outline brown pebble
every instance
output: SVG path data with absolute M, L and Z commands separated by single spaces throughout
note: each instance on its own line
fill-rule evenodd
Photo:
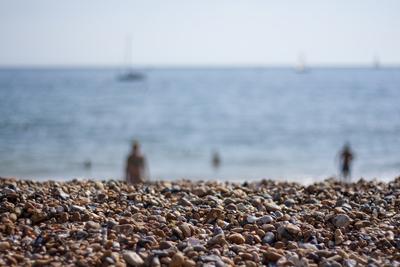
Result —
M 58 267 L 66 265 L 87 266 L 149 266 L 153 267 L 170 266 L 253 266 L 259 265 L 294 266 L 354 266 L 358 265 L 389 266 L 398 266 L 398 244 L 400 213 L 398 215 L 400 182 L 400 177 L 389 182 L 360 180 L 354 183 L 344 183 L 331 179 L 305 186 L 297 183 L 266 180 L 242 183 L 207 181 L 154 181 L 138 185 L 129 185 L 122 181 L 109 180 L 99 183 L 83 180 L 41 182 L 0 178 L 0 231 L 0 265 L 19 266 L 39 265 Z M 196 188 L 202 188 L 195 193 Z
M 76 222 L 81 221 L 81 216 L 79 212 L 73 212 L 71 218 L 71 220 Z
M 3 241 L 5 242 L 0 242 L 0 250 L 3 251 L 10 249 L 11 246 L 10 246 L 9 242 Z
M 196 266 L 196 262 L 190 259 L 185 259 L 183 266 L 186 267 L 194 267 Z
M 86 221 L 85 228 L 85 229 L 90 230 L 96 230 L 100 228 L 101 227 L 100 224 L 92 221 L 88 221 L 87 223 Z
M 68 221 L 69 219 L 69 214 L 66 212 L 62 212 L 59 216 L 59 221 L 60 223 L 64 223 Z
M 228 240 L 233 243 L 237 244 L 241 244 L 245 243 L 245 238 L 239 233 L 235 233 L 237 234 L 233 234 L 229 236 L 228 235 Z
M 180 252 L 176 252 L 178 253 L 175 253 L 173 257 L 171 258 L 171 262 L 169 263 L 169 267 L 182 267 L 184 265 L 185 259 L 184 255 Z
M 190 224 L 184 223 L 180 225 L 179 228 L 182 232 L 185 237 L 189 237 L 193 234 L 191 234 L 191 229 L 189 225 Z
M 274 262 L 278 261 L 283 255 L 279 253 L 275 250 L 274 250 L 271 248 L 264 252 L 264 257 L 268 260 Z

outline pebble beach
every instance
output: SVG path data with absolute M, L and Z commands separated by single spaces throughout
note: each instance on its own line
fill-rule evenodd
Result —
M 173 267 L 216 266 L 377 266 L 400 266 L 400 177 L 390 182 L 366 181 L 361 180 L 354 183 L 343 183 L 330 179 L 309 185 L 265 180 L 256 182 L 234 183 L 210 181 L 162 181 L 130 186 L 121 181 L 80 181 L 76 180 L 65 182 L 53 181 L 43 182 L 0 178 L 0 266 L 169 266 Z

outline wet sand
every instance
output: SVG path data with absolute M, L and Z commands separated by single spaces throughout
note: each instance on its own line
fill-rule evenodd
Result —
M 49 266 L 259 266 L 383 266 L 400 266 L 400 177 L 389 183 L 360 181 L 352 184 L 344 184 L 331 180 L 306 186 L 295 183 L 264 181 L 241 184 L 181 181 L 173 182 L 160 182 L 131 186 L 119 181 L 103 181 L 39 182 L 10 179 L 0 179 L 0 265 Z

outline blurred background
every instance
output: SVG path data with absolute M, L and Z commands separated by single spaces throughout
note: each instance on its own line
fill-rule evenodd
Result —
M 102 179 L 123 177 L 124 167 L 133 139 L 139 140 L 148 162 L 152 179 L 216 179 L 238 181 L 268 178 L 310 182 L 338 175 L 338 152 L 346 142 L 350 143 L 355 155 L 353 177 L 392 179 L 400 174 L 400 22 L 398 1 L 337 1 L 333 2 L 309 1 L 190 1 L 61 1 L 39 0 L 34 2 L 2 0 L 0 7 L 0 176 L 41 179 L 70 179 L 80 177 Z M 220 167 L 211 166 L 214 152 L 220 156 Z

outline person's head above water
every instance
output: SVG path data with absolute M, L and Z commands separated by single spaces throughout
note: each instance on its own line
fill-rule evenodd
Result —
M 344 146 L 344 150 L 345 150 L 349 151 L 350 149 L 350 143 L 347 141 Z
M 132 152 L 136 154 L 137 152 L 138 154 L 140 149 L 140 145 L 139 142 L 136 140 L 134 140 L 132 143 Z

